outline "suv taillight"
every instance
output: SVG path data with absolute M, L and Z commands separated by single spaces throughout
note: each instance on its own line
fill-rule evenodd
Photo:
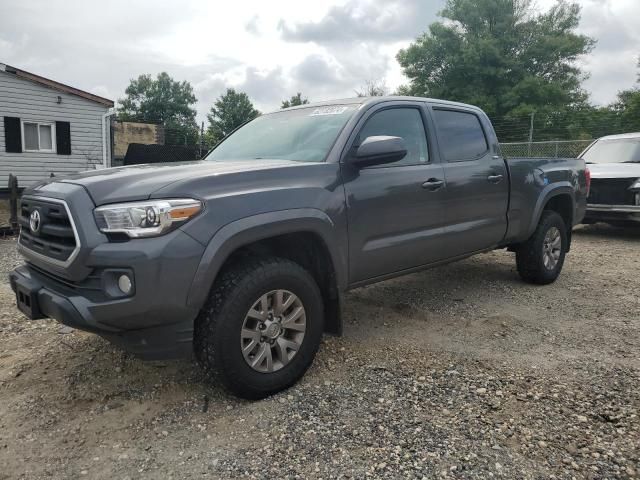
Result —
M 591 173 L 588 167 L 585 170 L 585 176 L 587 193 L 587 197 L 589 196 L 591 184 Z

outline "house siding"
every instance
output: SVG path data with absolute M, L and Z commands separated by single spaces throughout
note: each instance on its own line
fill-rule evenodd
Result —
M 103 157 L 102 117 L 108 110 L 107 106 L 67 93 L 43 86 L 31 81 L 16 77 L 10 73 L 0 71 L 0 189 L 7 188 L 8 177 L 11 172 L 18 177 L 20 186 L 24 187 L 49 177 L 52 173 L 57 176 L 71 174 L 83 170 L 94 169 L 96 164 L 102 165 Z M 20 153 L 6 153 L 4 121 L 4 116 L 15 117 L 28 121 L 50 122 L 61 121 L 70 122 L 71 144 L 71 155 L 60 155 L 53 153 L 26 152 Z M 61 96 L 61 103 L 57 104 L 58 96 Z

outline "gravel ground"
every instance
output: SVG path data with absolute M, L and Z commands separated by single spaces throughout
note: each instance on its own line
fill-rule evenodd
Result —
M 512 254 L 500 251 L 355 291 L 347 295 L 345 336 L 325 339 L 315 363 L 303 380 L 290 390 L 260 402 L 241 401 L 206 383 L 195 365 L 188 361 L 145 363 L 124 354 L 96 336 L 64 329 L 51 320 L 28 322 L 14 309 L 12 291 L 3 283 L 0 290 L 0 478 L 321 478 L 638 478 L 640 468 L 640 231 L 624 231 L 602 226 L 580 227 L 560 280 L 550 287 L 534 287 L 518 281 Z M 0 241 L 0 276 L 19 263 L 12 241 Z

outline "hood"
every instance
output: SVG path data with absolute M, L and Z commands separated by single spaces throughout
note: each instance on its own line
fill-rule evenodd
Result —
M 55 182 L 69 183 L 79 185 L 86 189 L 96 205 L 148 199 L 153 193 L 173 183 L 196 178 L 213 177 L 229 174 L 295 166 L 299 166 L 301 162 L 282 160 L 249 160 L 247 161 L 205 161 L 149 164 L 89 171 L 61 178 L 54 177 L 32 187 L 33 192 L 44 188 L 49 184 Z
M 593 179 L 616 178 L 640 178 L 640 163 L 600 163 L 598 164 L 594 163 L 592 164 L 587 164 L 587 167 L 590 171 Z

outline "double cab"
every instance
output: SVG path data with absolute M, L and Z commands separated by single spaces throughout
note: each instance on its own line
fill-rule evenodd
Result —
M 351 99 L 305 105 L 262 115 L 234 131 L 201 161 L 115 168 L 50 179 L 25 191 L 21 201 L 18 247 L 26 262 L 9 275 L 19 308 L 31 319 L 49 317 L 76 328 L 93 332 L 144 358 L 165 358 L 192 355 L 234 393 L 247 398 L 260 398 L 293 385 L 311 365 L 324 333 L 340 334 L 342 327 L 341 306 L 344 291 L 496 249 L 515 251 L 517 270 L 524 281 L 546 285 L 557 279 L 570 248 L 572 227 L 584 217 L 589 184 L 583 159 L 504 158 L 487 114 L 471 105 L 417 97 L 379 97 Z

